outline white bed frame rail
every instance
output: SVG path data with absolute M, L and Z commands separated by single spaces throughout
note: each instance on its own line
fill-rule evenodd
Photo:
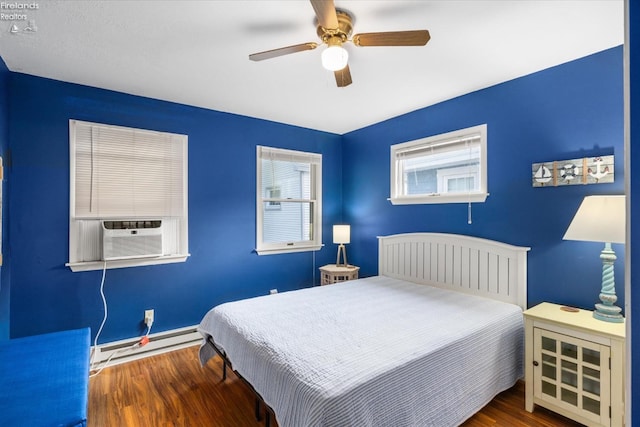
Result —
M 461 235 L 441 233 L 409 233 L 386 236 L 379 236 L 379 274 L 390 277 L 486 297 L 518 305 L 527 310 L 527 253 L 530 247 L 521 247 L 490 240 Z

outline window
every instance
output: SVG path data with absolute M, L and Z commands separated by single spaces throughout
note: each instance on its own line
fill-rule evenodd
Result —
M 109 261 L 108 267 L 122 267 L 184 261 L 188 255 L 187 210 L 187 136 L 70 120 L 70 220 L 69 265 L 73 271 L 101 269 L 103 265 L 102 260 L 107 258 L 103 251 L 103 221 L 107 220 L 129 224 L 160 223 L 160 237 L 155 242 L 161 242 L 161 254 L 142 259 L 132 255 L 128 260 Z M 145 244 L 141 237 L 126 244 Z
M 487 196 L 486 124 L 461 130 L 391 146 L 391 194 L 390 201 L 394 204 L 459 203 L 474 202 L 484 202 Z
M 322 156 L 319 154 L 257 146 L 257 205 L 256 250 L 259 255 L 316 250 L 320 249 L 322 232 L 321 215 L 321 184 Z

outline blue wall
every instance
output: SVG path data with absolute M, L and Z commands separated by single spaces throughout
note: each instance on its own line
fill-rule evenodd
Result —
M 2 240 L 2 251 L 4 259 L 4 264 L 0 269 L 0 341 L 8 339 L 9 335 L 10 292 L 8 244 L 6 244 L 7 240 L 7 228 L 8 221 L 7 208 L 8 202 L 7 193 L 6 176 L 4 181 L 0 183 L 4 195 L 2 206 Z M 9 141 L 9 111 L 7 94 L 8 92 L 8 82 L 10 73 L 1 57 L 0 60 L 0 156 L 2 156 L 6 167 Z
M 109 305 L 109 318 L 99 341 L 104 342 L 136 336 L 144 331 L 142 321 L 145 308 L 155 308 L 154 332 L 197 324 L 208 309 L 221 302 L 265 294 L 274 286 L 283 291 L 312 285 L 314 275 L 313 253 L 259 256 L 252 252 L 255 246 L 255 168 L 256 144 L 323 153 L 323 201 L 324 243 L 331 243 L 331 224 L 341 219 L 341 136 L 250 118 L 19 74 L 11 73 L 9 96 L 12 159 L 10 216 L 12 241 L 11 336 L 16 337 L 84 326 L 97 330 L 103 313 L 99 292 L 101 271 L 74 273 L 64 266 L 68 259 L 69 171 L 69 145 L 68 119 L 74 119 L 185 134 L 189 136 L 189 247 L 191 256 L 186 263 L 107 270 L 105 291 Z M 316 254 L 316 266 L 334 259 L 333 244 Z
M 598 298 L 601 282 L 600 244 L 561 240 L 584 196 L 594 194 L 623 194 L 623 76 L 622 47 L 618 47 L 594 55 L 466 95 L 352 132 L 343 137 L 343 189 L 345 220 L 352 224 L 352 242 L 349 246 L 350 261 L 360 265 L 363 275 L 377 274 L 377 249 L 375 236 L 400 232 L 429 231 L 467 234 L 529 247 L 528 301 L 530 305 L 548 301 L 591 309 Z M 484 204 L 473 204 L 471 225 L 467 224 L 467 204 L 393 206 L 388 200 L 389 194 L 390 145 L 477 125 L 488 124 L 488 182 L 490 195 Z M 615 183 L 544 188 L 532 188 L 531 165 L 537 162 L 570 159 L 615 154 Z M 613 245 L 618 255 L 615 272 L 620 305 L 624 305 L 624 245 Z

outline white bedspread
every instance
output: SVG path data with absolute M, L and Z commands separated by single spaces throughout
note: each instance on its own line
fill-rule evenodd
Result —
M 198 328 L 205 338 L 210 336 L 225 351 L 233 366 L 255 389 L 273 410 L 281 427 L 325 426 L 457 426 L 486 404 L 498 393 L 512 386 L 523 374 L 523 329 L 522 310 L 518 306 L 379 276 L 363 279 L 223 304 L 209 310 Z M 199 355 L 203 365 L 215 352 L 204 344 Z

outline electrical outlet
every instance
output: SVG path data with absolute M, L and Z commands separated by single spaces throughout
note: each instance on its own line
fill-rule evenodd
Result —
M 145 310 L 144 317 L 144 323 L 149 327 L 153 324 L 154 320 L 154 309 L 147 309 L 149 310 Z

